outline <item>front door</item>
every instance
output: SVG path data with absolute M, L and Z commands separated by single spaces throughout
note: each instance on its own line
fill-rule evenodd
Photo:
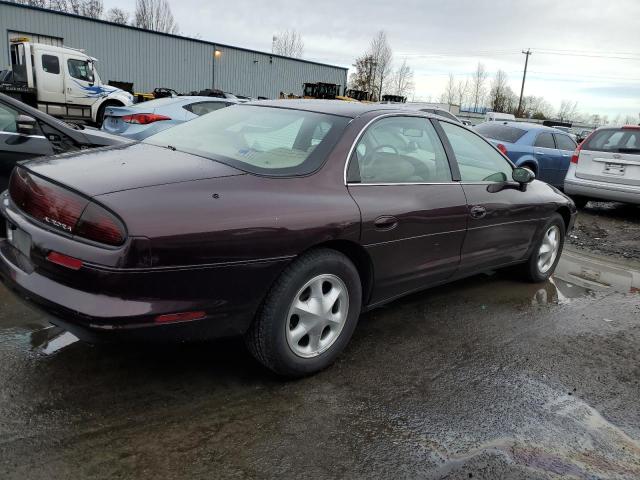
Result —
M 468 204 L 468 225 L 461 256 L 460 275 L 467 274 L 492 268 L 523 259 L 526 255 L 538 228 L 544 217 L 544 206 L 539 203 L 536 189 L 548 187 L 539 183 L 528 184 L 526 191 L 522 191 L 519 185 L 512 181 L 513 165 L 482 137 L 467 129 L 448 122 L 440 121 L 457 162 L 462 185 Z
M 433 125 L 426 118 L 414 116 L 386 116 L 373 123 L 362 136 L 352 154 L 348 175 L 349 192 L 360 208 L 362 220 L 361 241 L 369 253 L 375 266 L 373 292 L 371 302 L 375 303 L 446 280 L 454 274 L 458 266 L 466 225 L 466 203 L 464 193 L 459 183 L 454 181 L 445 151 Z
M 65 88 L 66 100 L 68 104 L 87 107 L 91 106 L 101 95 L 99 88 L 95 87 L 95 82 L 92 66 L 86 57 L 70 55 L 65 55 L 65 66 L 67 73 L 65 84 Z

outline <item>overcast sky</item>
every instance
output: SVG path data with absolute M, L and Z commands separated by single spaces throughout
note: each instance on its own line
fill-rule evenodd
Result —
M 500 68 L 507 72 L 511 88 L 519 94 L 524 64 L 523 49 L 531 48 L 534 53 L 530 58 L 525 94 L 543 96 L 557 109 L 563 99 L 577 101 L 582 112 L 640 116 L 640 0 L 396 0 L 366 0 L 362 1 L 324 0 L 318 2 L 278 0 L 261 1 L 257 0 L 168 0 L 182 34 L 269 52 L 273 34 L 280 30 L 295 28 L 302 34 L 305 44 L 304 58 L 349 67 L 357 56 L 365 51 L 371 38 L 379 30 L 386 30 L 397 63 L 406 57 L 415 72 L 416 99 L 437 100 L 442 92 L 450 71 L 459 76 L 470 75 L 480 60 L 491 73 Z M 116 6 L 132 12 L 135 0 L 104 0 L 105 9 Z

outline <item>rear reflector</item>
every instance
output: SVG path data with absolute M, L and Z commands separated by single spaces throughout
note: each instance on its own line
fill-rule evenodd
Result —
M 127 123 L 134 124 L 140 124 L 144 125 L 156 122 L 158 121 L 171 120 L 171 118 L 163 115 L 155 114 L 134 114 L 130 115 L 122 116 L 122 120 Z
M 202 319 L 206 317 L 206 313 L 203 311 L 195 311 L 191 312 L 187 312 L 170 314 L 161 315 L 156 317 L 154 321 L 156 323 L 167 323 L 189 321 L 198 320 Z
M 74 270 L 79 270 L 83 266 L 83 262 L 81 260 L 65 255 L 61 254 L 57 252 L 51 251 L 47 256 L 47 260 L 55 264 Z

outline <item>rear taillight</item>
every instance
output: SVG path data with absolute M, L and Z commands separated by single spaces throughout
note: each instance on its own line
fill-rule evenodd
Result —
M 571 158 L 571 163 L 577 164 L 579 160 L 580 150 L 581 152 L 581 146 L 579 145 L 574 152 Z
M 121 221 L 108 211 L 94 203 L 90 203 L 84 211 L 74 230 L 74 235 L 108 245 L 117 246 L 122 244 L 125 239 L 125 228 Z
M 57 185 L 31 174 L 22 168 L 16 168 L 12 174 L 9 189 L 11 197 L 15 205 L 28 215 L 55 228 L 71 234 L 73 229 L 89 201 L 84 198 Z
M 499 151 L 503 153 L 503 155 L 507 156 L 508 152 L 508 151 L 504 144 L 499 143 L 497 146 L 496 146 Z
M 152 123 L 159 121 L 171 120 L 171 118 L 163 115 L 155 114 L 134 114 L 130 115 L 122 116 L 122 120 L 127 123 L 134 124 L 140 124 L 144 125 Z
M 11 177 L 9 191 L 12 201 L 18 208 L 31 217 L 52 227 L 68 234 L 112 246 L 118 246 L 125 242 L 126 231 L 122 222 L 113 214 L 102 207 L 75 193 L 30 173 L 22 168 L 16 168 Z

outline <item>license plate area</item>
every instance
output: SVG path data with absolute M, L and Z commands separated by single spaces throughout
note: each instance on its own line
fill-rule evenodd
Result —
M 14 225 L 8 222 L 7 223 L 6 230 L 8 243 L 18 250 L 21 254 L 30 259 L 30 257 L 32 242 L 30 235 Z
M 621 164 L 613 163 L 605 163 L 603 169 L 603 174 L 611 175 L 624 176 L 625 172 L 625 165 Z

